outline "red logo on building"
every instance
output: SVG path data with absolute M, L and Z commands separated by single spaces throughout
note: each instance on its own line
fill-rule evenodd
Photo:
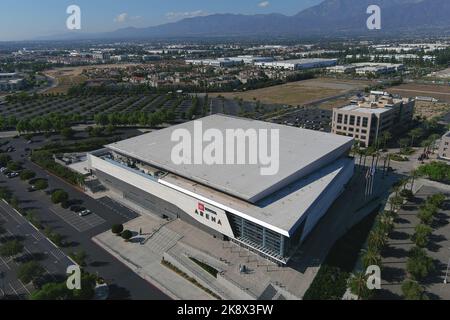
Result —
M 198 203 L 198 209 L 201 211 L 205 211 L 205 208 L 204 204 L 200 203 Z

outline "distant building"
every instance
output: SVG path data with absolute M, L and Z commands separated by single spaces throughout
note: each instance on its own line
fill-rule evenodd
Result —
M 327 70 L 329 73 L 342 74 L 346 74 L 351 73 L 355 71 L 356 67 L 352 65 L 340 65 L 338 66 L 328 67 Z
M 415 103 L 415 99 L 403 98 L 395 98 L 384 92 L 372 92 L 369 96 L 362 99 L 354 104 L 339 108 L 333 109 L 332 128 L 332 132 L 336 134 L 352 137 L 359 142 L 362 147 L 368 147 L 377 141 L 385 131 L 390 131 L 394 133 L 409 127 L 413 117 Z
M 382 63 L 364 62 L 362 63 L 355 63 L 352 65 L 356 67 L 355 73 L 359 75 L 376 75 L 393 73 L 401 71 L 404 69 L 404 65 L 402 64 Z
M 211 59 L 191 60 L 185 60 L 186 64 L 196 65 L 205 66 L 209 66 L 219 68 L 223 68 L 232 67 L 243 64 L 242 60 L 235 60 L 228 58 L 219 58 L 217 59 Z
M 306 69 L 323 68 L 337 65 L 337 59 L 323 59 L 317 58 L 315 59 L 299 59 L 278 61 L 268 62 L 258 62 L 254 65 L 264 68 L 278 69 L 287 70 L 299 70 Z
M 110 53 L 106 52 L 97 52 L 93 53 L 93 58 L 97 60 L 105 61 L 109 61 L 111 58 L 111 57 Z
M 438 157 L 441 159 L 450 161 L 450 132 L 447 132 L 442 138 L 440 144 L 438 153 Z
M 19 90 L 23 88 L 24 83 L 24 79 L 20 78 L 19 74 L 17 73 L 0 73 L 0 92 L 10 92 Z

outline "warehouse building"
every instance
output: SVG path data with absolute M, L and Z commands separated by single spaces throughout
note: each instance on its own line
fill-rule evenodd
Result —
M 299 70 L 319 68 L 322 68 L 334 66 L 337 64 L 337 59 L 329 59 L 315 58 L 313 59 L 299 59 L 278 61 L 268 62 L 256 62 L 255 65 L 264 68 L 278 69 L 285 70 L 292 70 L 290 71 Z
M 275 124 L 221 115 L 213 115 L 200 120 L 205 131 L 211 129 L 224 133 L 228 130 L 279 130 L 279 169 L 277 175 L 261 176 L 260 165 L 246 164 L 223 165 L 175 164 L 172 160 L 171 154 L 174 144 L 171 139 L 174 130 L 181 129 L 194 134 L 196 122 L 189 122 L 108 145 L 104 149 L 88 154 L 89 167 L 98 179 L 118 201 L 136 205 L 148 212 L 169 219 L 182 219 L 225 241 L 231 241 L 279 264 L 285 264 L 344 190 L 354 171 L 354 160 L 348 157 L 353 143 L 352 138 Z

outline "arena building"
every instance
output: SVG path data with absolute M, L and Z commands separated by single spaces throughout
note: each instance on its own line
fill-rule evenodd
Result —
M 174 164 L 171 156 L 174 145 L 171 134 L 177 129 L 183 129 L 194 134 L 195 122 L 189 122 L 108 145 L 103 149 L 88 154 L 88 162 L 93 174 L 119 201 L 133 203 L 148 212 L 169 219 L 182 219 L 226 241 L 232 241 L 280 264 L 285 264 L 343 191 L 354 173 L 354 161 L 349 156 L 353 138 L 270 123 L 221 115 L 213 115 L 200 120 L 204 129 L 215 129 L 221 132 L 231 129 L 279 130 L 279 169 L 277 174 L 262 176 L 259 164 L 209 165 L 198 165 Z

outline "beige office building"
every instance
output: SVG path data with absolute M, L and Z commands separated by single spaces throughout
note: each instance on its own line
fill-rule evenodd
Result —
M 450 161 L 450 132 L 447 132 L 442 138 L 440 143 L 438 155 L 439 159 Z
M 377 92 L 373 92 L 368 96 L 363 98 L 353 104 L 333 110 L 332 127 L 332 132 L 336 134 L 352 137 L 359 142 L 361 147 L 368 147 L 377 141 L 385 131 L 389 131 L 394 134 L 409 127 L 413 117 L 415 100 L 407 98 L 395 98 L 386 93 Z

